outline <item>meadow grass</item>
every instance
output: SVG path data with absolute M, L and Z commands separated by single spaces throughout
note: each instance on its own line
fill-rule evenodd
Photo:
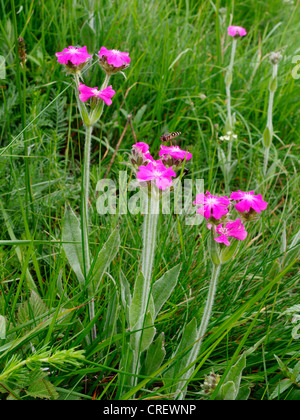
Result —
M 292 77 L 293 57 L 298 54 L 296 41 L 300 28 L 299 2 L 234 0 L 197 1 L 193 0 L 148 1 L 130 0 L 91 2 L 81 0 L 1 1 L 0 50 L 6 61 L 7 75 L 0 88 L 0 169 L 1 173 L 0 212 L 2 226 L 0 238 L 0 313 L 6 320 L 6 339 L 0 334 L 0 380 L 7 385 L 2 398 L 21 399 L 34 397 L 83 399 L 172 398 L 168 388 L 162 381 L 162 369 L 151 376 L 141 375 L 134 390 L 127 386 L 120 364 L 125 354 L 127 336 L 125 314 L 122 308 L 119 277 L 121 270 L 132 286 L 138 271 L 142 245 L 141 228 L 143 215 L 99 215 L 96 211 L 96 184 L 105 174 L 129 115 L 133 114 L 132 123 L 137 139 L 149 143 L 152 150 L 159 147 L 161 133 L 181 130 L 180 145 L 193 153 L 187 178 L 204 178 L 205 188 L 216 194 L 227 194 L 217 152 L 217 137 L 223 134 L 226 112 L 224 75 L 230 59 L 231 42 L 226 35 L 230 20 L 247 28 L 249 34 L 238 43 L 232 88 L 232 104 L 237 120 L 235 132 L 239 137 L 232 150 L 236 163 L 230 189 L 257 190 L 269 204 L 268 209 L 254 226 L 248 239 L 242 244 L 238 259 L 229 261 L 222 269 L 212 319 L 197 361 L 197 367 L 189 383 L 186 398 L 199 399 L 203 378 L 213 370 L 224 378 L 241 353 L 259 343 L 257 348 L 248 358 L 242 381 L 251 387 L 251 400 L 270 400 L 277 384 L 288 376 L 274 355 L 280 358 L 286 367 L 293 368 L 300 355 L 299 341 L 292 339 L 291 317 L 279 315 L 299 302 L 299 220 L 299 133 L 299 96 L 300 80 Z M 86 290 L 79 288 L 75 275 L 70 269 L 61 242 L 62 219 L 67 201 L 76 212 L 80 211 L 81 172 L 84 146 L 84 131 L 71 82 L 54 55 L 69 45 L 85 45 L 90 42 L 96 52 L 103 46 L 129 51 L 132 61 L 124 79 L 120 74 L 113 77 L 113 86 L 116 91 L 112 107 L 107 107 L 92 135 L 90 209 L 90 245 L 93 256 L 118 224 L 122 241 L 120 250 L 103 279 L 95 300 L 95 319 L 90 322 Z M 184 326 L 194 317 L 200 322 L 210 277 L 210 261 L 206 244 L 208 234 L 204 223 L 199 226 L 185 226 L 184 216 L 160 215 L 158 238 L 153 277 L 157 280 L 168 269 L 179 263 L 183 263 L 178 285 L 160 313 L 155 325 L 158 333 L 164 332 L 168 360 L 179 341 Z M 20 379 L 18 363 L 39 355 L 43 351 L 66 360 L 65 370 L 55 361 L 47 378 L 52 387 L 50 393 L 29 391 L 24 378 Z M 273 51 L 281 51 L 283 58 L 279 65 L 278 86 L 275 97 L 273 120 L 275 134 L 269 156 L 269 171 L 263 175 L 264 151 L 262 137 L 267 118 L 269 81 L 272 70 L 267 57 Z M 132 131 L 128 128 L 108 176 L 117 179 L 134 141 Z M 96 62 L 85 74 L 90 79 L 90 86 L 100 86 L 101 69 Z M 25 39 L 27 60 L 25 67 L 20 66 L 17 40 L 20 35 Z M 279 399 L 300 399 L 299 383 L 276 397 Z M 83 28 L 90 16 L 94 17 L 95 35 L 92 39 Z M 96 322 L 99 338 L 91 343 L 87 338 Z M 16 372 L 7 379 L 4 375 L 10 365 Z M 84 350 L 84 356 L 71 352 Z M 37 294 L 31 295 L 33 286 Z

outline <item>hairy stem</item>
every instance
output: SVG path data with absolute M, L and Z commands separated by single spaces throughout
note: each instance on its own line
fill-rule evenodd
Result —
M 143 331 L 150 300 L 152 273 L 154 261 L 157 232 L 157 226 L 159 214 L 159 199 L 157 199 L 153 197 L 148 198 L 148 211 L 145 215 L 143 230 L 143 240 L 142 263 L 141 268 L 144 280 L 142 295 L 141 299 L 143 303 L 143 308 L 141 316 L 139 328 L 141 331 L 136 333 L 140 335 L 136 341 L 136 347 L 133 356 L 133 373 L 138 374 L 140 370 L 140 351 L 143 335 Z M 138 379 L 136 376 L 133 381 L 136 386 Z
M 270 92 L 269 96 L 268 109 L 267 122 L 266 131 L 267 129 L 269 134 L 268 137 L 268 141 L 266 144 L 266 139 L 264 139 L 265 152 L 264 153 L 264 168 L 263 166 L 264 175 L 266 175 L 267 171 L 268 164 L 269 158 L 269 151 L 272 144 L 273 136 L 274 132 L 273 127 L 273 114 L 274 100 L 275 94 L 277 87 L 278 65 L 279 64 L 273 64 L 273 68 L 272 77 L 270 83 L 269 92 Z
M 204 311 L 202 316 L 202 320 L 197 332 L 197 340 L 190 353 L 189 358 L 187 362 L 187 366 L 193 363 L 197 358 L 200 351 L 203 339 L 206 333 L 207 329 L 211 316 L 214 303 L 219 275 L 220 275 L 221 265 L 213 264 L 211 279 L 206 303 Z M 193 373 L 195 366 L 194 366 L 186 372 L 183 376 L 184 381 L 180 382 L 177 389 L 177 399 L 182 400 L 185 398 L 187 385 L 187 381 Z
M 237 44 L 237 39 L 233 39 L 232 47 L 230 64 L 226 74 L 226 86 L 227 106 L 227 131 L 232 131 L 234 127 L 233 126 L 232 114 L 231 103 L 231 89 L 233 70 Z

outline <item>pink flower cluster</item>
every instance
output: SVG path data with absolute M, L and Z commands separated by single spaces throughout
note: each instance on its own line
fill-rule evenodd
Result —
M 156 185 L 159 189 L 164 190 L 172 186 L 172 177 L 176 177 L 176 173 L 174 170 L 178 165 L 169 164 L 164 160 L 167 156 L 173 158 L 176 162 L 180 160 L 181 164 L 185 159 L 188 160 L 192 158 L 192 154 L 182 150 L 177 146 L 173 146 L 169 147 L 162 145 L 159 155 L 162 158 L 156 161 L 151 155 L 149 151 L 149 145 L 145 143 L 141 142 L 133 145 L 132 162 L 134 165 L 138 167 L 137 178 L 141 181 L 147 182 L 148 181 L 155 181 Z
M 56 55 L 58 62 L 65 65 L 71 73 L 79 73 L 80 71 L 92 56 L 88 54 L 86 46 L 80 48 L 71 46 L 66 48 L 61 52 L 56 53 Z M 108 75 L 115 73 L 128 66 L 131 61 L 129 54 L 113 49 L 114 50 L 109 50 L 104 47 L 102 47 L 99 52 L 100 63 L 105 62 L 109 68 L 104 67 L 102 66 Z M 116 93 L 111 86 L 98 91 L 98 87 L 89 87 L 84 84 L 80 83 L 78 88 L 80 92 L 79 97 L 82 102 L 86 102 L 91 98 L 98 98 L 103 100 L 107 105 L 111 105 L 112 101 L 111 99 Z
M 262 210 L 266 210 L 268 203 L 264 201 L 260 195 L 254 195 L 254 191 L 248 192 L 239 191 L 233 192 L 229 199 L 227 196 L 219 197 L 212 195 L 207 190 L 206 194 L 198 194 L 193 204 L 198 207 L 196 211 L 203 216 L 208 222 L 208 228 L 210 229 L 214 228 L 215 234 L 215 241 L 226 245 L 230 245 L 228 238 L 232 237 L 242 241 L 246 239 L 247 235 L 247 232 L 240 218 L 234 221 L 227 218 L 228 217 L 233 200 L 236 211 L 246 220 L 249 220 L 249 214 L 260 214 Z M 218 234 L 221 236 L 216 236 Z

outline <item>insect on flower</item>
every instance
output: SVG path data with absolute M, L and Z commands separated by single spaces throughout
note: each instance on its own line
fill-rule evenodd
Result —
M 161 136 L 161 138 L 160 138 L 162 142 L 167 142 L 171 140 L 176 137 L 180 136 L 181 134 L 181 132 L 175 132 L 171 133 L 167 133 Z

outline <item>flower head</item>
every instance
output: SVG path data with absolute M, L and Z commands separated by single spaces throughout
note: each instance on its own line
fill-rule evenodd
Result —
M 176 160 L 182 160 L 186 159 L 186 161 L 190 160 L 192 158 L 192 154 L 188 152 L 181 150 L 179 146 L 170 146 L 170 147 L 163 145 L 161 145 L 161 149 L 159 153 L 160 158 L 161 157 L 167 155 L 169 155 L 170 156 Z
M 150 162 L 155 162 L 154 158 L 151 155 L 149 151 L 149 145 L 143 142 L 135 143 L 132 147 L 132 152 L 131 163 L 136 167 L 140 167 L 140 166 Z
M 134 150 L 140 153 L 145 154 L 149 151 L 149 145 L 145 143 L 141 142 L 140 142 L 138 143 L 137 143 L 132 146 Z
M 242 37 L 247 35 L 247 31 L 242 27 L 238 26 L 229 26 L 228 29 L 228 35 L 234 37 Z
M 213 222 L 212 218 L 218 220 L 225 216 L 229 211 L 230 202 L 227 196 L 222 197 L 218 197 L 211 195 L 207 190 L 206 194 L 198 194 L 193 204 L 197 206 L 202 206 L 197 209 L 197 213 L 201 214 L 203 216 L 208 220 Z
M 141 181 L 146 181 L 144 182 L 155 180 L 157 187 L 162 190 L 166 190 L 167 188 L 172 186 L 172 181 L 171 177 L 176 177 L 176 173 L 170 168 L 166 168 L 161 162 L 153 163 L 155 162 L 149 162 L 146 167 L 143 165 L 139 167 L 139 171 L 137 174 L 137 178 Z
M 112 85 L 102 90 L 98 90 L 98 87 L 92 88 L 80 83 L 79 88 L 80 93 L 79 97 L 82 102 L 85 102 L 92 97 L 94 97 L 102 99 L 107 105 L 111 105 L 112 104 L 112 100 L 111 99 L 115 94 L 116 92 L 112 89 Z
M 115 49 L 111 50 L 109 50 L 105 47 L 101 47 L 99 54 L 100 64 L 104 71 L 108 74 L 113 74 L 128 67 L 131 61 L 130 56 L 129 58 L 129 53 L 120 51 Z
M 215 238 L 214 238 L 216 242 L 221 243 L 223 243 L 228 246 L 230 245 L 228 238 L 231 237 L 235 238 L 242 241 L 246 239 L 248 233 L 245 229 L 244 225 L 242 224 L 241 219 L 237 219 L 237 220 L 232 222 L 228 222 L 224 228 L 222 223 L 217 226 L 216 230 L 218 234 L 220 234 L 221 235 Z
M 237 211 L 241 213 L 248 212 L 252 209 L 257 213 L 262 213 L 260 212 L 267 209 L 268 203 L 262 200 L 262 196 L 260 194 L 258 195 L 254 195 L 254 191 L 249 192 L 245 192 L 238 190 L 237 192 L 233 192 L 230 197 L 231 200 L 235 200 L 236 202 L 235 207 Z
M 81 48 L 70 46 L 69 47 L 64 49 L 62 52 L 58 52 L 55 54 L 57 58 L 59 63 L 66 65 L 69 68 L 74 66 L 78 67 L 79 66 L 81 70 L 86 63 L 92 56 L 88 54 L 87 49 L 87 47 L 85 46 Z
M 275 65 L 279 63 L 282 59 L 283 58 L 280 52 L 272 52 L 270 55 L 269 59 L 271 63 L 271 64 Z

